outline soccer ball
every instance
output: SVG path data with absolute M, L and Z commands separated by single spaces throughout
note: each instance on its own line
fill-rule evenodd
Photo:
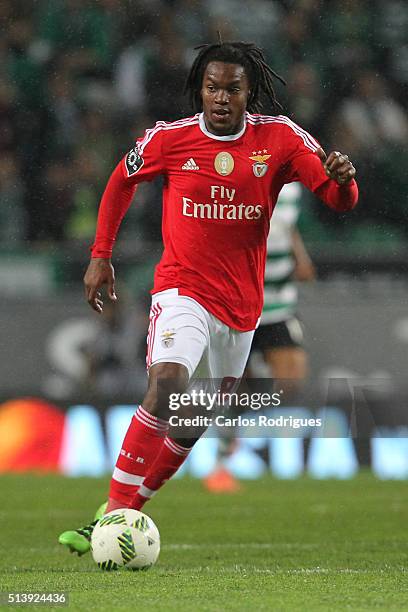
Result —
M 157 560 L 160 550 L 160 537 L 158 529 L 151 518 L 139 511 L 126 508 L 111 511 L 100 519 L 93 531 L 91 541 L 92 556 L 99 568 L 106 571 L 115 570 L 121 567 L 132 570 L 145 570 L 151 567 Z

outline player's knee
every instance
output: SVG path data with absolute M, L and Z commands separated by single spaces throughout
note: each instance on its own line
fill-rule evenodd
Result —
M 267 362 L 271 369 L 271 373 L 275 379 L 302 379 L 306 377 L 307 371 L 307 358 L 303 349 L 299 348 L 283 348 L 277 350 L 269 351 L 266 355 Z
M 161 362 L 163 363 L 158 363 L 152 366 L 149 371 L 149 388 L 156 386 L 157 382 L 162 382 L 167 385 L 171 385 L 175 392 L 184 390 L 188 386 L 189 377 L 187 367 L 179 363 L 167 362 Z
M 188 370 L 183 364 L 163 362 L 154 365 L 150 368 L 148 389 L 143 402 L 144 409 L 157 417 L 167 419 L 169 415 L 169 411 L 168 398 L 170 394 L 181 394 L 186 390 L 189 380 Z
M 302 379 L 306 378 L 307 374 L 307 360 L 306 353 L 301 349 L 295 349 L 290 354 L 287 366 L 288 372 L 289 373 L 288 378 Z

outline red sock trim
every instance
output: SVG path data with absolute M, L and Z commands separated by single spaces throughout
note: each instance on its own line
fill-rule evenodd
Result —
M 139 406 L 130 424 L 124 439 L 120 453 L 112 476 L 110 488 L 110 497 L 117 500 L 125 506 L 129 506 L 138 488 L 143 481 L 146 474 L 159 454 L 164 442 L 168 426 L 167 422 L 152 415 Z
M 191 449 L 182 446 L 167 436 L 159 453 L 151 468 L 148 471 L 144 480 L 134 497 L 131 503 L 130 507 L 135 509 L 140 510 L 143 506 L 175 473 L 179 469 L 186 459 Z
M 170 450 L 178 455 L 182 456 L 186 456 L 190 452 L 191 448 L 184 447 L 180 445 L 170 438 L 166 437 L 164 444 Z
M 168 421 L 163 420 L 156 417 L 152 415 L 142 408 L 140 405 L 134 416 L 134 417 L 143 424 L 153 429 L 156 429 L 160 431 L 167 432 L 169 426 Z

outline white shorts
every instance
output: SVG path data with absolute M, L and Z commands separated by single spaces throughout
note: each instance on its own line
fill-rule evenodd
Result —
M 251 346 L 254 331 L 240 332 L 229 327 L 218 319 L 192 298 L 178 294 L 178 289 L 169 289 L 153 295 L 147 341 L 147 370 L 154 364 L 165 362 L 180 363 L 186 367 L 190 378 L 210 379 L 241 378 L 245 369 Z

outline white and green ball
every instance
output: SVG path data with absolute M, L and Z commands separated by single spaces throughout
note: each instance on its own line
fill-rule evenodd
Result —
M 151 567 L 157 560 L 160 550 L 160 537 L 159 532 L 152 519 L 140 511 L 125 508 L 111 511 L 98 522 L 93 531 L 91 542 L 92 555 L 99 568 L 106 571 L 115 570 L 122 567 L 132 570 L 145 570 Z

